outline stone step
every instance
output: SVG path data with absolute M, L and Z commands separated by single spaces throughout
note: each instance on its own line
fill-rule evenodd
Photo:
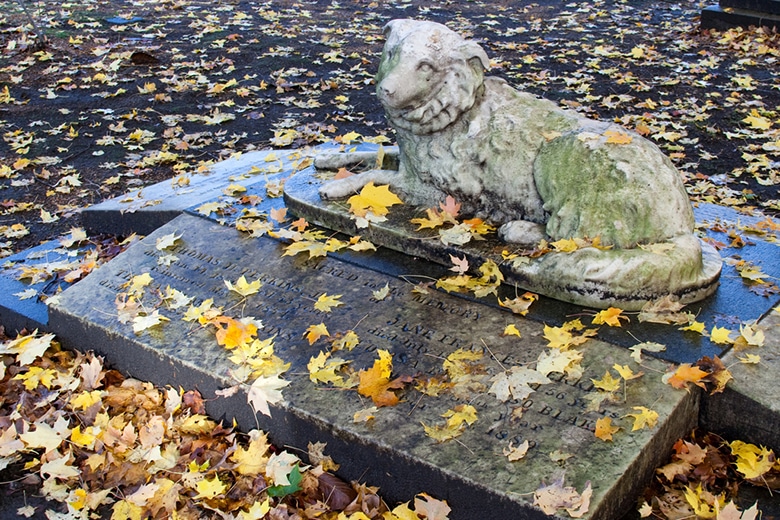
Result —
M 181 214 L 184 210 L 220 196 L 232 182 L 248 187 L 255 183 L 263 183 L 294 171 L 306 162 L 311 150 L 266 150 L 247 152 L 210 166 L 207 171 L 192 175 L 181 181 L 177 178 L 140 189 L 86 208 L 81 213 L 82 224 L 88 232 L 124 235 L 135 233 L 146 235 Z
M 719 5 L 723 8 L 741 9 L 776 15 L 780 15 L 780 0 L 719 0 Z
M 765 12 L 743 8 L 731 7 L 723 7 L 721 1 L 721 5 L 714 5 L 708 6 L 702 9 L 700 20 L 701 28 L 706 29 L 726 30 L 736 27 L 766 27 L 772 30 L 780 27 L 780 14 L 777 14 L 777 7 L 771 4 L 778 4 L 779 2 L 769 0 L 767 8 L 772 10 Z M 732 3 L 741 3 L 736 1 Z
M 722 394 L 715 395 L 703 400 L 701 412 L 701 426 L 728 439 L 737 439 L 771 448 L 776 453 L 780 453 L 780 392 L 777 383 L 777 374 L 780 369 L 780 304 L 759 322 L 759 328 L 764 334 L 765 344 L 761 347 L 744 350 L 733 349 L 722 360 L 729 368 L 735 378 Z M 760 364 L 746 364 L 739 361 L 749 353 L 760 356 Z
M 337 352 L 355 370 L 370 368 L 381 349 L 392 353 L 392 377 L 407 376 L 422 381 L 426 377 L 446 379 L 443 361 L 459 348 L 483 353 L 471 371 L 485 374 L 480 383 L 490 385 L 489 377 L 518 366 L 533 367 L 540 353 L 549 350 L 541 324 L 493 307 L 434 291 L 421 295 L 407 281 L 333 257 L 309 259 L 284 257 L 283 243 L 266 237 L 252 239 L 207 219 L 183 214 L 61 294 L 50 310 L 49 325 L 68 346 L 94 349 L 119 370 L 156 384 L 197 388 L 204 394 L 210 415 L 236 421 L 243 430 L 258 426 L 272 433 L 274 443 L 301 447 L 315 441 L 328 442 L 328 452 L 343 465 L 339 475 L 379 485 L 389 501 L 406 501 L 421 490 L 447 501 L 453 509 L 452 519 L 479 518 L 488 510 L 495 518 L 545 517 L 531 502 L 534 491 L 564 474 L 565 484 L 582 492 L 589 481 L 594 493 L 587 518 L 616 518 L 635 505 L 636 496 L 675 441 L 696 426 L 698 393 L 675 390 L 660 381 L 667 364 L 647 358 L 639 368 L 626 349 L 593 339 L 581 346 L 583 373 L 569 381 L 559 372 L 550 373 L 550 384 L 534 385 L 535 391 L 504 403 L 476 382 L 433 398 L 406 385 L 399 405 L 379 408 L 369 423 L 356 423 L 353 416 L 373 403 L 353 390 L 342 390 L 310 382 L 307 365 L 312 357 L 330 349 L 330 342 L 320 338 L 311 345 L 303 336 L 309 327 L 323 322 L 332 336 L 353 330 L 361 340 L 354 350 Z M 185 309 L 158 308 L 170 320 L 138 333 L 118 319 L 115 302 L 125 283 L 141 273 L 150 273 L 153 281 L 140 300 L 149 313 L 159 299 L 154 289 L 176 288 L 199 304 L 211 297 L 227 316 L 261 319 L 260 339 L 274 337 L 275 353 L 291 365 L 283 377 L 291 384 L 283 390 L 285 404 L 271 407 L 272 417 L 254 414 L 247 403 L 246 384 L 233 397 L 216 398 L 215 391 L 235 385 L 236 366 L 228 360 L 231 353 L 218 345 L 213 329 L 182 320 Z M 628 365 L 646 375 L 627 384 L 624 402 L 603 405 L 600 412 L 587 411 L 587 403 L 597 392 L 590 380 L 600 378 L 615 364 Z M 443 424 L 442 413 L 468 403 L 475 407 L 478 420 L 455 441 L 437 443 L 425 434 L 423 427 Z M 658 425 L 632 432 L 630 417 L 638 405 L 658 411 Z M 264 283 L 258 293 L 243 299 L 227 289 L 224 280 L 235 282 L 241 276 Z M 609 443 L 594 437 L 595 420 L 607 416 L 622 428 Z M 314 302 L 322 294 L 342 294 L 341 305 L 328 314 L 314 309 Z M 502 451 L 527 440 L 532 447 L 524 459 L 510 463 Z M 181 236 L 170 251 L 156 250 L 156 239 L 173 233 Z M 501 334 L 509 323 L 516 326 L 522 337 Z M 179 258 L 168 265 L 158 263 L 169 252 Z M 373 292 L 388 286 L 388 297 L 379 300 Z M 552 452 L 572 455 L 563 462 L 551 459 Z

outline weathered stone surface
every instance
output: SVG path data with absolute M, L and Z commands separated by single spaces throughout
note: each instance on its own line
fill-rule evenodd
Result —
M 764 2 L 744 2 L 752 7 L 766 9 L 766 11 L 720 5 L 711 5 L 701 10 L 701 28 L 708 29 L 726 30 L 735 27 L 765 26 L 771 29 L 780 27 L 780 16 L 778 12 L 780 3 L 776 0 L 768 0 Z M 734 0 L 733 4 L 740 3 Z
M 548 254 L 524 264 L 504 262 L 501 255 L 502 251 L 512 250 L 512 246 L 494 238 L 481 241 L 472 241 L 463 246 L 451 244 L 446 246 L 439 241 L 437 232 L 418 232 L 410 220 L 425 215 L 420 208 L 405 205 L 393 208 L 385 222 L 371 224 L 367 229 L 358 229 L 343 203 L 322 200 L 318 192 L 321 182 L 310 168 L 296 175 L 285 183 L 285 202 L 292 212 L 320 225 L 350 234 L 360 233 L 378 244 L 409 254 L 418 256 L 447 265 L 451 265 L 450 254 L 466 255 L 472 265 L 478 265 L 490 258 L 500 265 L 507 281 L 531 291 L 580 305 L 599 308 L 613 306 L 629 310 L 637 310 L 649 300 L 659 297 L 655 291 L 676 275 L 665 270 L 671 257 L 684 262 L 693 247 L 699 248 L 699 241 L 692 236 L 675 239 L 675 248 L 664 255 L 655 254 L 641 249 L 613 250 L 582 249 L 571 254 Z M 710 246 L 702 243 L 704 267 L 699 283 L 691 285 L 679 294 L 683 301 L 697 300 L 716 289 L 721 267 L 720 255 Z M 633 292 L 609 293 L 608 279 L 617 279 L 636 284 Z
M 116 295 L 131 277 L 148 271 L 161 290 L 170 285 L 199 302 L 211 297 L 233 317 L 252 316 L 265 322 L 260 338 L 276 335 L 276 354 L 292 365 L 284 377 L 292 383 L 283 391 L 287 404 L 272 408 L 273 418 L 258 416 L 259 425 L 273 433 L 275 443 L 304 447 L 308 441 L 328 441 L 328 451 L 342 464 L 341 475 L 378 484 L 390 500 L 406 500 L 421 490 L 450 502 L 453 519 L 480 518 L 487 509 L 497 518 L 544 516 L 529 505 L 529 494 L 564 471 L 566 484 L 582 490 L 588 480 L 593 484 L 594 496 L 589 518 L 616 518 L 634 502 L 634 497 L 675 440 L 695 425 L 698 393 L 673 390 L 659 381 L 666 365 L 651 359 L 645 360 L 646 375 L 628 383 L 625 403 L 606 405 L 601 412 L 586 412 L 587 397 L 595 391 L 590 378 L 599 378 L 615 363 L 637 368 L 624 349 L 591 339 L 582 346 L 584 376 L 570 382 L 553 371 L 550 384 L 540 386 L 526 398 L 503 403 L 481 389 L 457 399 L 449 394 L 430 398 L 407 386 L 399 406 L 379 409 L 373 422 L 355 425 L 352 414 L 372 404 L 353 391 L 335 390 L 309 382 L 306 366 L 310 358 L 331 345 L 322 339 L 310 346 L 302 336 L 308 326 L 324 322 L 332 335 L 354 329 L 361 341 L 352 352 L 339 352 L 355 370 L 370 368 L 380 348 L 393 354 L 393 376 L 443 375 L 442 360 L 459 348 L 484 352 L 480 363 L 489 377 L 517 364 L 533 367 L 540 353 L 547 350 L 542 325 L 491 307 L 441 293 L 417 294 L 408 282 L 329 257 L 312 260 L 283 257 L 280 243 L 267 238 L 248 239 L 233 230 L 207 220 L 183 214 L 62 294 L 51 310 L 50 324 L 67 345 L 94 348 L 122 371 L 156 383 L 198 388 L 206 396 L 210 414 L 237 419 L 243 429 L 257 425 L 242 391 L 234 397 L 214 399 L 214 391 L 231 385 L 229 353 L 216 343 L 213 332 L 181 320 L 182 310 L 159 309 L 170 321 L 137 335 L 112 312 Z M 441 413 L 467 401 L 477 408 L 478 421 L 455 442 L 437 444 L 425 435 L 421 424 L 442 424 Z M 646 406 L 660 413 L 657 427 L 630 433 L 632 406 Z M 227 290 L 222 280 L 234 281 L 241 275 L 264 282 L 260 292 L 243 300 Z M 171 233 L 183 235 L 171 251 L 180 259 L 169 266 L 159 265 L 155 239 Z M 593 428 L 599 417 L 611 417 L 622 429 L 611 443 L 594 439 Z M 313 303 L 321 293 L 342 294 L 343 305 L 327 314 L 314 310 Z M 525 459 L 510 464 L 501 450 L 526 439 L 532 447 Z M 561 465 L 552 461 L 549 454 L 556 450 L 574 455 Z M 515 324 L 523 337 L 500 335 L 508 323 Z M 385 300 L 376 300 L 372 292 L 388 284 L 390 292 Z M 517 420 L 510 419 L 513 408 L 525 410 Z M 152 296 L 144 296 L 147 305 L 156 302 Z
M 82 225 L 91 233 L 107 233 L 126 235 L 131 233 L 148 234 L 177 216 L 188 208 L 219 196 L 227 186 L 234 182 L 247 186 L 279 177 L 283 172 L 287 174 L 308 157 L 309 150 L 269 150 L 249 152 L 212 165 L 206 173 L 200 173 L 190 176 L 184 185 L 175 184 L 176 179 L 149 186 L 84 209 L 81 214 Z
M 723 8 L 743 9 L 765 13 L 780 15 L 780 0 L 720 0 L 719 5 Z
M 760 321 L 758 329 L 764 333 L 765 339 L 764 346 L 730 351 L 722 361 L 729 367 L 734 379 L 722 394 L 709 397 L 703 401 L 701 412 L 701 422 L 703 427 L 720 434 L 729 440 L 737 439 L 769 447 L 776 453 L 780 452 L 780 390 L 777 383 L 777 376 L 780 371 L 780 311 L 772 310 Z M 747 354 L 760 355 L 760 364 L 743 364 L 738 360 Z
M 490 67 L 488 56 L 478 44 L 435 22 L 406 19 L 390 21 L 385 27 L 386 40 L 376 79 L 378 96 L 399 143 L 398 172 L 378 169 L 324 183 L 318 190 L 323 198 L 332 200 L 349 196 L 370 182 L 392 185 L 407 204 L 428 208 L 436 207 L 449 196 L 461 204 L 465 214 L 485 219 L 499 227 L 498 237 L 513 247 L 532 247 L 544 238 L 550 241 L 597 238 L 611 250 L 586 248 L 545 255 L 525 265 L 514 265 L 510 270 L 536 292 L 565 301 L 602 308 L 614 306 L 637 311 L 647 301 L 674 294 L 686 303 L 704 299 L 715 291 L 721 265 L 716 249 L 700 243 L 694 234 L 694 216 L 679 172 L 655 143 L 620 126 L 588 119 L 577 113 L 559 108 L 555 103 L 512 88 L 502 79 L 483 76 Z M 669 246 L 663 255 L 644 248 L 655 244 Z
M 3 266 L 0 272 L 0 323 L 5 327 L 6 333 L 11 334 L 23 330 L 48 330 L 48 309 L 43 300 L 48 296 L 52 296 L 59 290 L 66 288 L 69 284 L 63 281 L 58 281 L 46 276 L 36 277 L 35 272 L 50 272 L 58 268 L 62 270 L 75 269 L 86 250 L 75 251 L 64 248 L 59 241 L 51 241 L 3 259 Z M 27 291 L 34 291 L 37 295 L 29 297 L 23 295 Z

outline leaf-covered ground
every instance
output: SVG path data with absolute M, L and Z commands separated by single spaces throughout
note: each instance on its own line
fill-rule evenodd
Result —
M 381 27 L 393 17 L 421 17 L 441 22 L 483 43 L 492 59 L 493 72 L 519 88 L 542 95 L 593 117 L 615 120 L 659 143 L 678 165 L 692 198 L 775 214 L 780 213 L 780 72 L 780 36 L 755 29 L 705 33 L 698 29 L 699 2 L 627 1 L 556 2 L 545 0 L 536 3 L 415 1 L 361 2 L 197 1 L 199 0 L 6 3 L 0 17 L 0 180 L 0 255 L 4 256 L 64 233 L 77 224 L 79 208 L 165 178 L 178 182 L 233 154 L 268 147 L 304 147 L 355 132 L 365 136 L 391 135 L 374 95 L 372 82 L 382 44 Z M 104 371 L 93 357 L 53 350 L 43 358 L 40 344 L 5 342 L 4 350 L 3 420 L 0 429 L 12 439 L 10 424 L 47 424 L 27 431 L 21 447 L 43 458 L 51 445 L 65 443 L 84 473 L 84 486 L 49 490 L 82 514 L 99 501 L 105 478 L 128 484 L 116 497 L 131 518 L 141 503 L 162 518 L 170 511 L 174 487 L 184 516 L 240 507 L 257 517 L 267 506 L 291 511 L 319 500 L 319 473 L 293 470 L 295 461 L 274 459 L 277 474 L 241 467 L 241 453 L 259 448 L 260 433 L 246 438 L 200 417 L 197 398 L 132 382 L 123 384 L 120 374 Z M 771 453 L 699 434 L 676 445 L 670 465 L 660 469 L 655 489 L 647 492 L 649 513 L 674 518 L 696 512 L 707 518 L 715 502 L 725 507 L 739 481 L 771 479 L 780 469 Z M 119 464 L 115 475 L 99 474 L 100 454 L 92 454 L 94 426 L 115 433 L 111 454 L 132 450 L 143 464 Z M 382 512 L 378 497 L 359 484 L 345 495 L 357 501 L 344 515 Z M 69 465 L 27 459 L 34 473 L 56 483 L 68 478 Z M 277 486 L 278 501 L 250 503 L 239 491 Z M 146 489 L 137 468 L 152 463 L 167 477 Z M 93 263 L 120 250 L 120 243 L 102 237 Z M 270 447 L 259 456 L 266 463 L 279 454 Z M 440 507 L 424 496 L 418 510 Z M 173 437 L 158 440 L 158 421 Z M 164 451 L 173 443 L 183 447 L 176 453 Z M 41 398 L 58 406 L 38 408 Z M 443 518 L 441 508 L 425 517 Z M 696 383 L 695 373 L 680 384 Z M 397 517 L 416 518 L 400 509 Z
M 0 237 L 5 255 L 56 235 L 76 224 L 78 209 L 138 186 L 176 177 L 183 178 L 235 153 L 266 147 L 306 146 L 354 131 L 367 136 L 389 133 L 371 83 L 382 44 L 381 26 L 394 17 L 421 17 L 441 22 L 485 44 L 493 62 L 492 72 L 520 88 L 545 96 L 594 117 L 616 120 L 654 140 L 672 156 L 685 177 L 692 198 L 776 212 L 780 207 L 778 164 L 780 156 L 780 88 L 778 36 L 759 31 L 703 32 L 698 29 L 699 2 L 625 1 L 541 2 L 519 6 L 514 2 L 463 2 L 425 1 L 353 2 L 232 1 L 216 4 L 199 0 L 82 2 L 24 1 L 7 3 L 0 17 L 0 128 L 3 138 L 0 148 Z M 29 20 L 34 21 L 47 40 L 35 34 Z

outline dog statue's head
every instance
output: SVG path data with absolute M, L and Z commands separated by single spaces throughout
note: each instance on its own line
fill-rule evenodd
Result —
M 376 80 L 378 97 L 386 110 L 388 118 L 394 126 L 419 135 L 431 134 L 447 127 L 473 106 L 483 83 L 484 70 L 490 68 L 489 60 L 484 50 L 474 42 L 463 38 L 443 25 L 433 22 L 402 19 L 389 22 L 385 27 L 386 41 Z

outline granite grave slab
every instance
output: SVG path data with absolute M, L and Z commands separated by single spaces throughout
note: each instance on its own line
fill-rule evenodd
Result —
M 10 334 L 24 330 L 48 330 L 48 310 L 44 299 L 71 285 L 63 279 L 59 279 L 52 273 L 78 270 L 80 262 L 85 260 L 86 254 L 94 248 L 89 246 L 69 249 L 61 241 L 53 240 L 5 258 L 0 271 L 0 322 Z
M 123 196 L 117 197 L 89 207 L 81 211 L 81 222 L 88 232 L 127 235 L 131 233 L 148 234 L 180 214 L 187 208 L 217 197 L 232 183 L 239 183 L 243 186 L 266 182 L 301 168 L 310 162 L 310 150 L 266 150 L 245 153 L 210 166 L 202 173 L 197 173 L 187 177 L 179 177 L 150 186 L 135 190 Z
M 777 383 L 777 375 L 780 368 L 780 307 L 768 313 L 759 323 L 758 329 L 764 336 L 764 346 L 732 350 L 724 358 L 724 363 L 730 367 L 734 379 L 722 394 L 711 396 L 703 401 L 701 412 L 701 426 L 730 439 L 737 439 L 771 448 L 776 453 L 780 452 L 780 393 Z M 760 363 L 748 364 L 740 362 L 740 358 L 745 358 L 748 354 L 760 356 Z
M 639 367 L 626 350 L 592 338 L 576 349 L 582 352 L 582 374 L 567 378 L 562 372 L 549 372 L 550 383 L 530 386 L 527 393 L 504 403 L 486 391 L 491 379 L 514 367 L 533 368 L 541 353 L 549 351 L 542 324 L 516 316 L 493 307 L 434 291 L 421 298 L 410 282 L 334 257 L 308 259 L 282 256 L 282 243 L 267 237 L 252 238 L 203 218 L 182 214 L 62 294 L 50 310 L 50 325 L 66 345 L 93 348 L 119 370 L 155 383 L 198 388 L 206 398 L 210 415 L 237 420 L 242 430 L 259 426 L 271 432 L 277 445 L 305 446 L 308 441 L 327 441 L 329 454 L 343 464 L 340 474 L 347 479 L 360 479 L 379 485 L 388 499 L 404 501 L 423 490 L 450 503 L 453 519 L 479 518 L 488 510 L 497 518 L 546 518 L 530 501 L 534 490 L 564 474 L 565 482 L 581 492 L 589 481 L 594 493 L 587 518 L 616 518 L 634 506 L 635 497 L 675 440 L 695 427 L 699 393 L 672 389 L 660 381 L 667 364 L 647 357 Z M 216 343 L 214 329 L 183 321 L 184 309 L 168 309 L 157 296 L 168 287 L 176 288 L 198 305 L 211 297 L 227 316 L 262 319 L 259 339 L 274 338 L 276 354 L 291 365 L 283 377 L 291 383 L 283 390 L 285 403 L 271 408 L 272 417 L 254 415 L 246 401 L 246 386 L 230 398 L 215 398 L 216 390 L 233 386 L 238 367 L 229 360 L 230 353 Z M 469 366 L 473 386 L 444 391 L 438 397 L 422 394 L 409 383 L 401 392 L 398 406 L 378 408 L 369 422 L 355 422 L 354 415 L 372 404 L 356 392 L 312 383 L 306 366 L 312 357 L 333 347 L 324 337 L 311 343 L 302 337 L 309 327 L 321 322 L 333 336 L 352 330 L 361 338 L 354 350 L 336 352 L 355 370 L 368 369 L 383 349 L 392 354 L 393 377 L 406 376 L 420 383 L 432 377 L 448 380 L 444 361 L 455 352 L 469 352 L 478 356 Z M 128 280 L 147 272 L 153 279 L 140 301 L 170 320 L 135 334 L 130 323 L 120 323 L 114 302 Z M 603 405 L 599 411 L 588 411 L 588 404 L 598 391 L 592 382 L 616 364 L 630 366 L 646 375 L 628 382 L 620 402 Z M 438 443 L 426 435 L 422 425 L 441 425 L 443 413 L 465 403 L 475 407 L 478 419 L 455 441 Z M 224 280 L 235 282 L 240 275 L 263 282 L 259 292 L 244 299 L 227 289 Z M 658 425 L 630 432 L 635 406 L 645 406 L 659 413 Z M 609 443 L 594 438 L 595 421 L 608 416 L 623 429 Z M 322 294 L 342 294 L 341 305 L 328 314 L 314 309 L 314 301 Z M 161 262 L 156 240 L 172 233 L 181 237 L 166 253 L 178 258 Z M 527 440 L 531 448 L 524 459 L 510 463 L 502 451 Z M 502 334 L 507 324 L 515 324 L 521 337 Z M 387 298 L 373 293 L 387 286 Z
M 770 29 L 780 27 L 780 0 L 721 0 L 718 4 L 705 7 L 701 13 L 701 28 L 708 29 L 726 30 L 730 28 L 741 26 L 746 28 L 752 26 L 759 27 L 763 26 Z

